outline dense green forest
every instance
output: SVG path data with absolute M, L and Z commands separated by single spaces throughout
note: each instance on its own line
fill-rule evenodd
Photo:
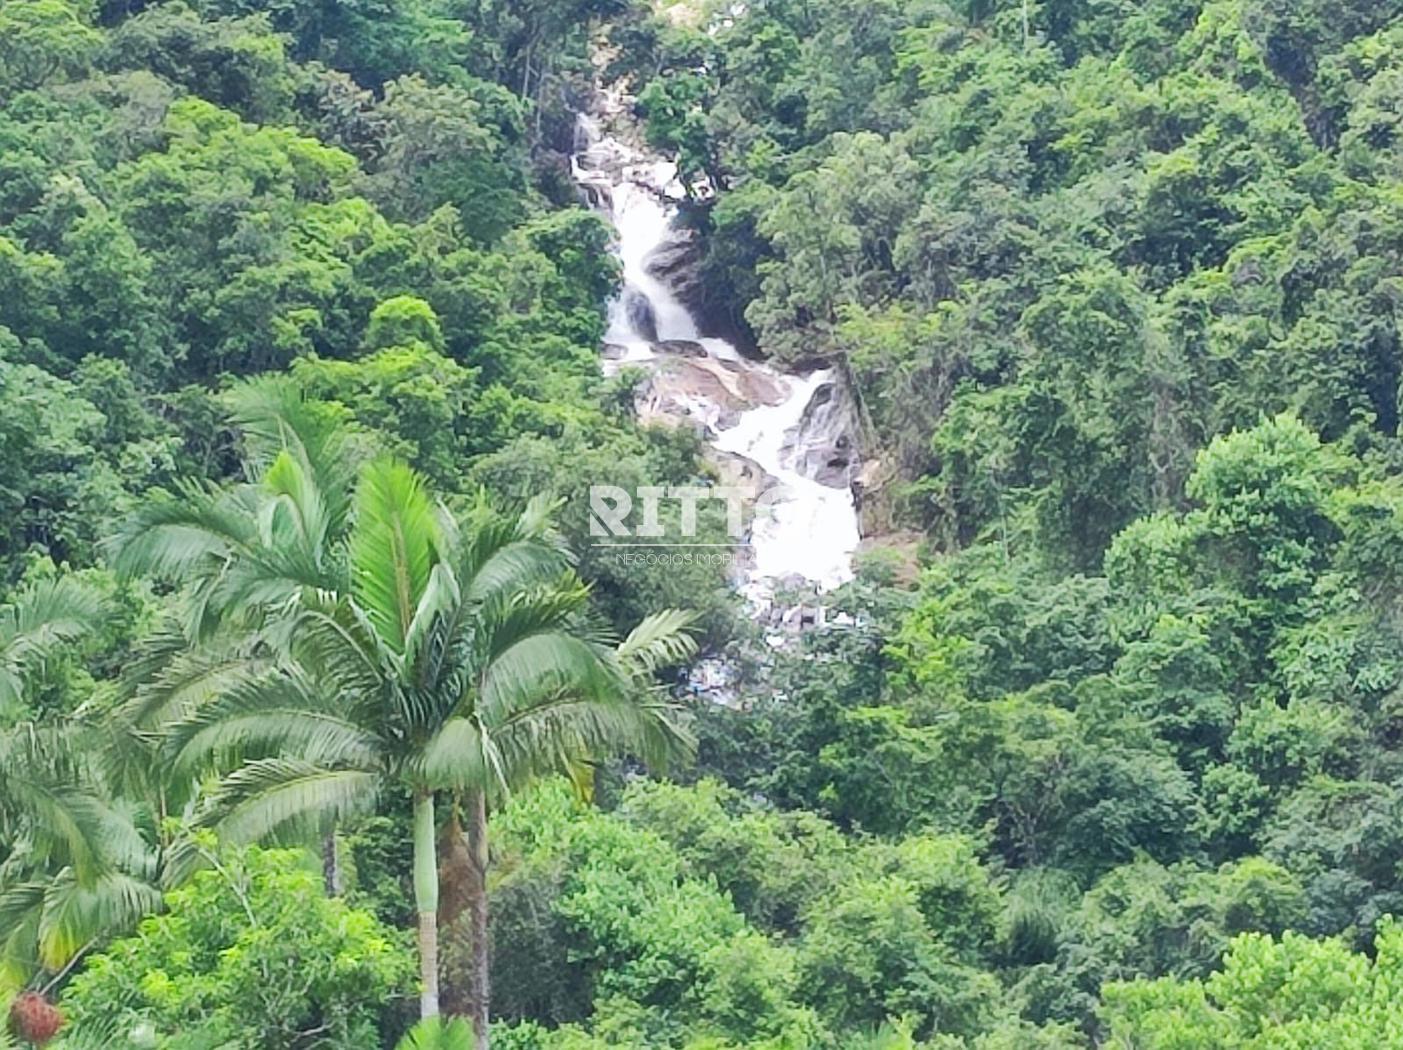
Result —
M 0 1007 L 0 1044 L 74 1050 L 457 1050 L 491 1044 L 506 1050 L 1074 1050 L 1375 1050 L 1403 1046 L 1403 6 L 1398 0 L 349 0 L 0 0 Z M 824 599 L 838 615 L 778 648 L 766 643 L 720 566 L 622 564 L 589 543 L 585 488 L 715 481 L 699 434 L 638 421 L 635 372 L 604 375 L 598 356 L 619 279 L 607 223 L 581 203 L 568 158 L 598 78 L 627 80 L 650 146 L 680 163 L 708 313 L 783 368 L 824 361 L 841 372 L 860 410 L 864 547 L 854 580 Z M 734 703 L 693 695 L 688 670 L 699 658 L 732 668 Z

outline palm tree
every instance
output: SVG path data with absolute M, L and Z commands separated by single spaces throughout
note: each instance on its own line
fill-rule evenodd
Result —
M 0 989 L 20 986 L 40 969 L 61 974 L 102 936 L 127 927 L 160 906 L 160 894 L 154 883 L 156 855 L 140 831 L 132 809 L 109 796 L 90 757 L 98 753 L 91 728 L 75 724 L 48 726 L 25 723 L 0 731 L 0 905 Z
M 63 576 L 33 583 L 21 589 L 0 611 L 0 725 L 21 715 L 25 673 L 61 647 L 82 638 L 98 624 L 106 609 L 101 597 L 73 577 Z
M 475 867 L 486 873 L 488 805 L 543 773 L 577 773 L 582 762 L 624 749 L 654 763 L 676 757 L 691 747 L 669 707 L 640 687 L 656 667 L 689 654 L 688 616 L 677 612 L 654 615 L 617 646 L 589 627 L 586 591 L 549 526 L 547 507 L 537 502 L 515 521 L 492 514 L 481 500 L 464 523 L 456 522 L 431 500 L 419 476 L 402 463 L 379 459 L 362 470 L 344 556 L 345 580 L 341 588 L 304 591 L 286 628 L 287 660 L 246 676 L 171 724 L 166 743 L 175 768 L 233 767 L 223 781 L 223 833 L 245 841 L 365 810 L 389 787 L 402 788 L 413 798 L 414 875 L 424 1018 L 438 1015 L 438 896 L 436 795 L 447 790 L 462 795 Z M 487 1046 L 487 951 L 485 883 L 473 889 L 474 1021 L 479 1046 Z
M 124 523 L 111 542 L 112 565 L 126 575 L 149 575 L 173 580 L 185 587 L 185 620 L 148 639 L 131 679 L 133 695 L 117 718 L 128 753 L 123 760 L 128 774 L 144 778 L 152 769 L 146 743 L 156 731 L 237 679 L 267 665 L 272 655 L 286 647 L 285 631 L 303 601 L 343 587 L 345 546 L 359 451 L 330 406 L 309 401 L 300 387 L 283 377 L 264 377 L 244 382 L 225 395 L 232 422 L 240 429 L 247 482 L 229 489 L 187 484 L 146 504 Z M 335 824 L 320 828 L 327 893 L 338 894 L 341 880 Z
M 0 816 L 0 988 L 21 985 L 39 970 L 62 973 L 102 934 L 124 927 L 160 905 L 160 894 L 153 884 L 154 853 L 138 829 L 135 812 L 107 790 L 98 758 L 102 750 L 96 733 L 79 720 L 10 723 L 23 710 L 24 675 L 63 646 L 79 641 L 99 625 L 108 608 L 103 598 L 74 577 L 65 576 L 24 586 L 0 612 L 0 725 Z

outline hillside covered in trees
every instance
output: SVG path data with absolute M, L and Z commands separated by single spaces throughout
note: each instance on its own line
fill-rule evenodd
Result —
M 356 0 L 0 0 L 0 1008 L 0 1046 L 127 1050 L 654 1050 L 1373 1050 L 1403 1046 L 1403 7 L 1392 0 Z M 853 404 L 863 549 L 817 625 L 776 644 L 717 561 L 623 561 L 591 541 L 587 488 L 724 483 L 703 431 L 651 423 L 638 408 L 647 375 L 600 365 L 621 278 L 613 230 L 571 178 L 578 118 L 620 84 L 645 147 L 679 165 L 693 304 L 709 323 L 779 370 L 830 367 Z M 725 667 L 722 702 L 696 683 Z

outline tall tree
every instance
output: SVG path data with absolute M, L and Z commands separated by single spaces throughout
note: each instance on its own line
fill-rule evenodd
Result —
M 581 762 L 622 749 L 659 761 L 685 752 L 690 744 L 667 706 L 643 695 L 638 682 L 659 665 L 689 653 L 685 615 L 671 612 L 651 618 L 615 647 L 590 627 L 586 613 L 588 591 L 569 568 L 569 555 L 553 536 L 544 504 L 537 502 L 515 521 L 493 514 L 482 502 L 460 523 L 432 501 L 420 477 L 405 465 L 384 458 L 363 468 L 337 586 L 304 590 L 277 634 L 285 657 L 269 668 L 251 664 L 209 702 L 187 707 L 169 728 L 168 748 L 177 769 L 219 766 L 230 771 L 223 784 L 223 832 L 246 841 L 364 810 L 386 788 L 401 787 L 413 796 L 414 885 L 419 927 L 423 1016 L 438 1013 L 438 899 L 436 794 L 448 790 L 461 792 L 476 869 L 486 874 L 488 804 L 533 776 L 553 771 L 576 772 Z M 474 878 L 475 1023 L 483 1046 L 487 1030 L 486 905 L 483 880 Z M 224 579 L 212 586 L 250 602 L 263 592 Z M 166 538 L 183 543 L 183 531 Z
M 123 927 L 159 905 L 159 892 L 154 888 L 155 856 L 139 830 L 129 807 L 113 795 L 104 779 L 100 744 L 89 727 L 74 721 L 37 722 L 16 720 L 24 712 L 25 674 L 64 646 L 76 642 L 97 628 L 108 609 L 103 598 L 73 577 L 61 577 L 26 585 L 0 611 L 0 814 L 0 988 L 19 986 L 40 972 L 62 973 L 102 935 Z
M 277 632 L 288 622 L 304 597 L 339 588 L 344 580 L 344 552 L 358 452 L 331 406 L 307 400 L 299 386 L 281 377 L 266 377 L 235 386 L 224 398 L 233 423 L 240 429 L 246 482 L 229 490 L 188 485 L 173 495 L 150 500 L 125 523 L 114 540 L 115 562 L 120 571 L 164 576 L 185 585 L 185 623 L 148 644 L 145 664 L 134 677 L 134 696 L 120 714 L 126 728 L 136 735 L 157 731 L 185 706 L 213 695 L 225 682 L 265 665 L 278 644 Z M 326 892 L 338 893 L 341 878 L 335 826 L 322 829 Z

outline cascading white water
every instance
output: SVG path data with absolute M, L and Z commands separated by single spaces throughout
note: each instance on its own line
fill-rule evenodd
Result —
M 689 344 L 701 359 L 684 361 L 698 382 L 670 391 L 668 412 L 701 424 L 717 457 L 731 456 L 758 467 L 763 479 L 748 540 L 753 555 L 739 585 L 760 611 L 770 608 L 777 583 L 802 581 L 822 591 L 850 579 L 852 558 L 860 539 L 857 513 L 849 483 L 856 465 L 845 460 L 825 471 L 822 466 L 835 443 L 851 450 L 851 434 L 833 433 L 845 425 L 842 413 L 818 410 L 832 401 L 841 387 L 828 369 L 801 375 L 784 373 L 762 363 L 747 360 L 726 340 L 700 337 L 694 317 L 668 286 L 649 271 L 649 259 L 673 237 L 672 222 L 684 193 L 675 165 L 631 146 L 605 131 L 593 116 L 583 116 L 572 166 L 576 179 L 595 207 L 613 223 L 624 288 L 612 306 L 607 341 L 611 346 L 611 369 L 622 363 L 661 365 L 660 346 Z M 606 121 L 625 123 L 630 100 L 619 87 L 601 93 L 598 114 Z
M 757 407 L 742 414 L 736 426 L 720 431 L 713 443 L 718 450 L 738 454 L 760 465 L 776 483 L 762 495 L 750 538 L 755 553 L 754 567 L 745 589 L 751 598 L 764 599 L 774 581 L 797 575 L 816 584 L 822 590 L 838 585 L 850 577 L 852 556 L 859 539 L 856 514 L 850 490 L 830 487 L 799 472 L 800 447 L 792 440 L 817 389 L 832 379 L 828 371 L 820 370 L 803 377 L 787 377 L 787 397 L 777 405 Z

